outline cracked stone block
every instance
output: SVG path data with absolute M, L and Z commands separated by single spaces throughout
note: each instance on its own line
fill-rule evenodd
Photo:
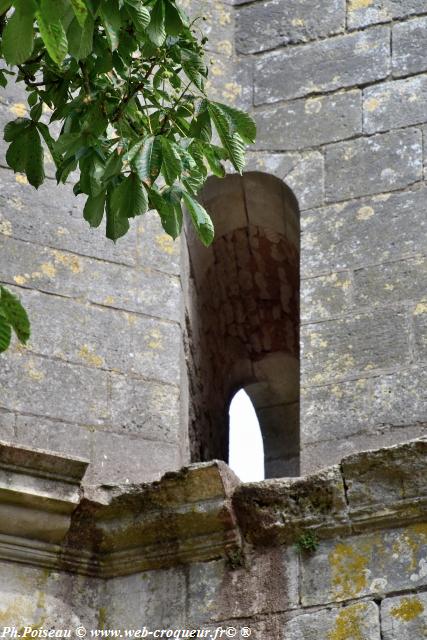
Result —
M 383 640 L 413 640 L 426 637 L 427 631 L 427 593 L 417 593 L 391 598 L 387 598 L 381 602 L 381 623 Z

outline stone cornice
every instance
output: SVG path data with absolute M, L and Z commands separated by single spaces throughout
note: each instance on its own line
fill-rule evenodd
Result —
M 304 478 L 268 480 L 252 484 L 241 484 L 224 463 L 219 461 L 191 466 L 164 476 L 158 483 L 128 486 L 106 486 L 81 489 L 81 482 L 88 462 L 0 443 L 0 558 L 12 561 L 105 578 L 232 555 L 245 542 L 255 545 L 292 544 L 304 532 L 313 531 L 319 539 L 424 520 L 427 510 L 427 438 L 402 445 L 348 456 L 338 465 Z

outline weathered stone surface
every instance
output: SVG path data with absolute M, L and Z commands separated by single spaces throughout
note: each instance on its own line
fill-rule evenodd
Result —
M 39 417 L 18 415 L 16 421 L 16 436 L 12 441 L 24 446 L 35 448 L 41 448 L 50 451 L 86 459 L 90 459 L 92 452 L 92 430 L 88 427 L 80 426 Z
M 323 320 L 346 313 L 351 304 L 353 289 L 353 285 L 350 272 L 341 272 L 302 280 L 301 287 L 301 322 L 311 322 Z
M 115 244 L 106 239 L 102 228 L 91 230 L 82 217 L 82 210 L 84 202 L 84 196 L 75 197 L 72 191 L 72 185 L 68 184 L 57 186 L 55 181 L 48 179 L 37 191 L 18 175 L 14 175 L 12 171 L 0 168 L 0 208 L 11 226 L 9 235 L 21 239 L 81 255 L 93 256 L 113 262 L 122 263 L 131 265 L 135 263 L 136 241 L 135 227 L 139 226 L 140 218 L 136 219 L 129 234 Z
M 345 0 L 326 0 L 321 6 L 312 0 L 292 0 L 286 3 L 269 0 L 265 2 L 257 3 L 246 6 L 237 11 L 236 26 L 236 50 L 241 53 L 253 53 L 275 48 L 275 47 L 304 42 L 336 33 L 343 30 L 345 22 Z
M 126 266 L 93 259 L 5 237 L 0 235 L 0 244 L 4 261 L 2 272 L 2 280 L 9 283 L 32 288 L 66 297 L 73 297 L 89 301 L 104 306 L 179 321 L 179 300 L 180 286 L 177 278 L 149 268 L 135 269 Z
M 257 152 L 248 154 L 247 163 L 247 170 L 254 170 L 266 172 L 276 176 L 283 180 L 293 191 L 297 199 L 300 210 L 310 209 L 322 205 L 324 201 L 324 159 L 322 154 L 316 151 L 312 152 L 308 151 L 300 153 L 269 153 Z
M 178 358 L 174 358 L 173 349 L 179 342 L 180 331 L 177 324 L 157 321 L 151 318 L 90 305 L 65 298 L 44 294 L 34 291 L 20 290 L 13 288 L 21 298 L 32 318 L 32 336 L 27 348 L 35 353 L 86 366 L 142 375 L 175 384 L 179 382 L 179 365 Z M 50 322 L 46 323 L 46 316 L 50 317 Z
M 341 463 L 342 470 L 345 480 L 347 498 L 350 510 L 354 510 L 366 508 L 375 504 L 381 504 L 384 508 L 396 501 L 397 496 L 406 500 L 412 498 L 418 499 L 427 498 L 427 485 L 425 475 L 425 470 L 427 454 L 427 439 L 414 441 L 404 445 L 355 454 L 343 459 Z
M 427 42 L 427 17 L 423 17 L 408 21 L 408 22 L 394 25 L 393 30 L 393 55 L 392 59 L 393 73 L 396 76 L 400 76 L 418 73 L 427 70 L 427 56 L 426 52 Z M 422 0 L 420 2 L 423 6 L 423 11 L 427 10 Z
M 145 439 L 162 442 L 176 442 L 180 439 L 179 426 L 179 389 L 173 386 L 112 374 L 111 380 L 112 428 L 117 432 L 137 434 Z
M 144 267 L 150 267 L 159 271 L 175 275 L 179 275 L 180 271 L 180 244 L 179 239 L 174 241 L 164 231 L 161 226 L 160 219 L 156 211 L 148 211 L 142 218 L 136 230 L 136 247 L 137 265 Z
M 302 531 L 309 529 L 318 532 L 320 536 L 330 535 L 338 530 L 345 530 L 347 526 L 346 505 L 343 482 L 339 467 L 334 466 L 307 477 L 287 479 L 287 478 L 267 480 L 260 483 L 246 483 L 238 487 L 233 497 L 233 502 L 242 532 L 246 539 L 253 543 L 264 545 L 295 542 Z
M 412 640 L 425 637 L 427 630 L 427 594 L 423 593 L 419 593 L 411 595 L 400 596 L 383 600 L 381 604 L 381 621 L 382 635 L 384 640 Z
M 402 444 L 402 442 L 424 437 L 426 432 L 426 427 L 421 424 L 418 426 L 408 426 L 392 428 L 382 428 L 370 431 L 368 421 L 357 435 L 353 434 L 349 437 L 345 435 L 338 440 L 338 437 L 331 440 L 316 442 L 312 444 L 304 444 L 301 454 L 301 474 L 310 473 L 326 466 L 337 464 L 344 456 L 361 451 L 366 451 L 379 448 Z M 345 433 L 346 429 L 341 429 L 342 433 Z
M 425 283 L 427 279 L 427 258 L 420 256 L 376 266 L 359 269 L 354 272 L 354 302 L 357 307 L 368 305 L 377 306 L 405 301 L 416 301 L 421 300 L 425 292 Z
M 386 131 L 390 129 L 409 126 L 425 122 L 426 118 L 424 106 L 427 95 L 427 75 L 384 83 L 364 90 L 363 95 L 364 131 L 371 133 Z
M 421 13 L 425 11 L 425 4 L 424 0 L 406 0 L 402 1 L 396 0 L 349 0 L 347 18 L 347 23 L 350 28 L 360 28 L 371 24 L 387 22 L 392 20 L 406 17 L 417 13 Z
M 403 193 L 382 195 L 372 198 L 341 204 L 303 213 L 301 220 L 303 229 L 301 266 L 304 277 L 345 269 L 365 267 L 370 264 L 379 264 L 424 253 L 426 227 L 425 204 L 425 191 L 421 189 Z
M 427 361 L 427 299 L 417 304 L 413 310 L 413 314 L 415 351 L 415 356 L 417 361 Z
M 378 609 L 374 602 L 361 602 L 338 609 L 323 609 L 318 611 L 297 616 L 283 626 L 283 638 L 292 638 L 292 640 L 334 640 L 363 638 L 363 640 L 381 640 Z
M 332 202 L 399 189 L 417 181 L 422 177 L 422 145 L 421 132 L 416 129 L 406 129 L 331 145 L 326 149 L 325 166 L 326 174 L 325 179 L 326 201 Z
M 301 602 L 304 606 L 351 599 L 371 595 L 382 595 L 388 592 L 399 591 L 404 589 L 425 586 L 427 581 L 425 554 L 427 550 L 427 524 L 413 524 L 405 528 L 371 533 L 348 538 L 341 541 L 322 542 L 315 553 L 302 558 Z
M 208 563 L 198 563 L 190 566 L 189 577 L 189 618 L 193 624 L 200 624 L 222 619 L 247 617 L 265 612 L 281 611 L 295 608 L 298 603 L 298 559 L 295 549 L 283 550 L 279 548 L 259 551 L 247 558 L 230 557 L 230 563 L 237 562 L 237 566 L 230 570 L 230 564 L 221 560 Z
M 302 326 L 301 330 L 302 350 L 305 366 L 302 376 L 302 384 L 322 384 L 354 375 L 358 372 L 364 372 L 391 367 L 398 361 L 401 366 L 409 363 L 411 358 L 409 343 L 409 329 L 405 312 L 394 311 L 385 314 L 381 309 L 367 313 L 359 314 L 357 316 Z
M 152 631 L 165 628 L 182 628 L 185 624 L 185 603 L 186 595 L 184 570 L 178 568 L 168 570 L 152 571 L 113 579 L 107 582 L 104 601 L 105 613 L 105 622 L 109 627 L 122 630 L 129 629 L 141 629 L 145 627 Z
M 265 108 L 254 113 L 258 131 L 255 147 L 259 149 L 276 151 L 297 150 L 345 139 L 353 136 L 362 131 L 361 97 L 361 91 L 350 91 L 329 96 L 322 96 L 292 101 L 282 106 Z
M 0 387 L 2 391 L 2 404 L 6 409 L 84 424 L 101 424 L 109 417 L 108 374 L 104 371 L 88 368 L 84 366 L 74 366 L 23 352 L 20 350 L 15 353 L 11 352 L 2 357 L 2 366 L 0 372 Z
M 334 90 L 380 79 L 388 76 L 390 64 L 390 43 L 389 30 L 386 26 L 368 30 L 302 46 L 290 47 L 276 53 L 263 56 L 255 66 L 254 97 L 256 105 L 300 97 L 308 94 Z
M 343 438 L 342 448 L 324 458 L 320 455 L 313 458 L 314 470 L 321 464 L 335 464 L 345 454 L 355 450 L 351 443 L 357 434 L 370 435 L 377 432 L 377 439 L 374 444 L 375 448 L 381 445 L 381 436 L 385 446 L 421 435 L 427 421 L 427 398 L 426 394 L 427 376 L 427 369 L 422 367 L 399 372 L 311 388 L 303 388 L 302 393 L 302 430 L 301 437 L 304 449 L 305 444 L 324 441 L 332 442 Z M 391 434 L 379 435 L 388 427 L 397 427 Z M 357 445 L 363 449 L 363 438 L 359 438 Z M 328 449 L 323 448 L 325 457 Z
M 91 460 L 91 464 L 85 477 L 85 485 L 96 485 L 110 483 L 122 483 L 127 484 L 132 483 L 151 482 L 159 479 L 165 472 L 178 470 L 183 463 L 178 445 L 163 442 L 160 447 L 158 442 L 147 440 L 137 436 L 111 433 L 103 431 L 96 431 L 93 436 L 93 456 Z
M 0 410 L 0 439 L 4 441 L 13 441 L 15 436 L 15 428 L 16 418 L 15 414 L 4 410 Z

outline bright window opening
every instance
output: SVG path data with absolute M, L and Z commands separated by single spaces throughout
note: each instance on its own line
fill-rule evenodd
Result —
M 230 432 L 229 443 L 229 466 L 243 482 L 250 482 L 259 481 L 264 479 L 264 453 L 262 436 L 259 424 L 254 407 L 247 393 L 242 389 L 234 396 L 229 409 Z

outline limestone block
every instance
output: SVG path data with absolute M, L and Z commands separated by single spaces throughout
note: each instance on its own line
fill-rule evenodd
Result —
M 348 538 L 342 541 L 338 540 L 322 542 L 314 555 L 302 557 L 301 601 L 304 606 L 319 604 L 332 601 L 336 602 L 371 595 L 382 595 L 388 592 L 394 592 L 407 589 L 409 585 L 413 588 L 425 586 L 427 582 L 427 575 L 425 555 L 427 551 L 427 525 L 422 523 L 412 525 L 399 529 L 380 531 Z
M 15 427 L 16 419 L 15 414 L 7 411 L 0 410 L 0 439 L 7 441 L 13 441 L 15 434 Z
M 402 193 L 381 195 L 372 198 L 325 207 L 318 210 L 305 212 L 301 217 L 302 229 L 302 253 L 301 266 L 303 278 L 339 270 L 365 267 L 370 264 L 380 264 L 424 253 L 426 232 L 425 200 L 426 196 L 423 189 Z
M 405 0 L 403 3 L 395 0 L 350 0 L 348 6 L 347 21 L 349 28 L 359 28 L 367 26 L 371 24 L 387 22 L 396 19 L 407 17 L 417 13 L 421 13 L 425 11 L 425 4 L 424 0 Z
M 186 595 L 185 574 L 181 567 L 166 570 L 150 571 L 112 579 L 107 582 L 103 602 L 106 628 L 124 629 L 141 629 L 145 627 L 152 630 L 169 628 L 173 629 L 185 627 L 185 605 Z
M 107 431 L 96 431 L 93 436 L 93 453 L 91 457 L 91 463 L 85 478 L 85 485 L 96 485 L 106 483 L 131 483 L 152 482 L 160 479 L 164 473 L 179 469 L 182 464 L 180 452 L 178 445 L 164 442 L 161 443 L 135 435 L 129 435 L 125 433 L 111 433 Z
M 384 26 L 301 46 L 289 47 L 272 54 L 266 54 L 255 64 L 254 97 L 256 105 L 291 99 L 309 94 L 335 90 L 381 79 L 388 75 L 390 66 L 390 44 L 389 29 Z
M 406 503 L 404 511 L 404 516 L 408 521 L 410 517 L 422 517 L 427 503 L 426 465 L 427 451 L 427 439 L 413 441 L 407 444 L 352 455 L 342 460 L 341 465 L 347 489 L 346 493 L 352 520 L 358 523 L 357 527 L 362 527 L 364 521 L 369 521 L 371 527 L 374 520 L 385 524 L 391 518 L 395 518 L 396 511 L 400 508 L 396 504 L 399 500 L 412 501 L 412 511 Z
M 68 297 L 74 297 L 108 307 L 174 320 L 179 320 L 179 282 L 177 278 L 148 268 L 138 269 L 80 256 L 35 244 L 31 244 L 0 235 L 2 258 L 2 279 L 6 282 Z
M 424 362 L 427 361 L 427 301 L 426 298 L 414 306 L 412 316 L 413 316 L 416 360 Z
M 339 143 L 329 146 L 326 151 L 325 167 L 326 173 L 325 179 L 326 201 L 335 202 L 361 196 L 384 192 L 402 188 L 422 178 L 422 147 L 421 132 L 416 129 L 406 129 L 377 135 L 367 138 L 362 138 L 352 141 Z
M 336 608 L 322 609 L 313 613 L 304 614 L 296 617 L 283 625 L 283 637 L 295 640 L 352 640 L 358 638 L 365 640 L 380 640 L 379 614 L 377 605 L 373 602 L 360 602 L 340 609 Z
M 56 181 L 49 179 L 37 190 L 23 180 L 22 176 L 16 175 L 10 170 L 0 168 L 0 208 L 12 225 L 10 233 L 15 238 L 55 248 L 60 250 L 73 252 L 78 255 L 92 256 L 114 263 L 135 264 L 136 255 L 136 236 L 135 229 L 140 223 L 140 218 L 135 219 L 130 232 L 116 244 L 105 238 L 103 227 L 91 230 L 82 215 L 84 196 L 75 197 L 70 184 L 56 186 Z
M 381 435 L 386 429 L 394 426 L 400 429 L 393 434 L 383 435 L 384 447 L 420 435 L 423 429 L 422 425 L 427 421 L 427 407 L 425 395 L 427 380 L 427 370 L 424 366 L 404 371 L 379 375 L 372 378 L 363 377 L 346 382 L 337 382 L 327 385 L 302 389 L 302 429 L 301 438 L 304 445 L 321 441 L 343 439 L 342 449 L 328 453 L 324 449 L 325 459 L 319 455 L 317 463 L 330 464 L 337 462 L 342 456 L 353 451 L 350 444 L 357 434 L 361 435 L 357 445 L 363 449 L 369 448 L 369 439 L 363 447 L 364 439 L 376 432 L 378 439 L 375 446 L 381 446 Z M 418 431 L 411 428 L 420 425 Z
M 363 92 L 364 131 L 368 133 L 374 133 L 396 128 L 408 126 L 426 122 L 427 116 L 424 107 L 427 96 L 427 76 L 423 75 L 412 78 L 390 82 L 386 82 L 376 86 L 367 88 Z
M 416 594 L 391 598 L 387 598 L 381 603 L 382 629 L 382 636 L 384 640 L 415 640 L 415 638 L 424 638 L 427 634 L 427 594 L 423 593 Z
M 406 314 L 401 311 L 391 311 L 386 314 L 380 309 L 352 316 L 303 326 L 301 330 L 302 354 L 304 365 L 302 373 L 302 385 L 322 384 L 352 376 L 359 372 L 368 372 L 393 366 L 409 364 L 411 357 L 409 345 L 409 331 Z
M 349 272 L 340 272 L 302 280 L 301 285 L 301 318 L 302 322 L 313 322 L 323 320 L 346 313 L 352 307 L 351 303 L 353 291 L 353 286 L 351 276 Z
M 137 379 L 115 374 L 111 375 L 112 427 L 116 432 L 136 434 L 150 440 L 161 442 L 177 442 L 180 436 L 179 431 L 179 391 L 178 387 L 158 383 L 153 381 Z
M 109 418 L 110 410 L 108 397 L 108 373 L 98 369 L 73 365 L 17 351 L 7 353 L 2 359 L 2 366 L 0 372 L 0 386 L 2 390 L 2 404 L 7 409 L 74 423 L 97 425 L 103 423 Z
M 301 533 L 307 529 L 314 530 L 321 536 L 329 535 L 333 532 L 346 529 L 348 523 L 342 478 L 338 466 L 326 469 L 307 477 L 287 479 L 287 478 L 267 480 L 260 483 L 246 483 L 239 486 L 232 499 L 243 535 L 251 542 L 264 545 L 295 542 Z
M 380 306 L 405 301 L 412 301 L 417 303 L 422 300 L 426 290 L 427 272 L 427 258 L 421 255 L 416 257 L 376 266 L 358 269 L 354 273 L 354 302 L 357 307 L 368 305 Z M 419 315 L 423 307 L 419 307 L 415 315 Z
M 189 611 L 188 616 L 192 624 L 205 624 L 209 622 L 226 618 L 242 618 L 265 612 L 280 611 L 295 608 L 298 603 L 298 582 L 297 555 L 293 549 L 284 552 L 279 548 L 257 552 L 255 556 L 247 558 L 247 565 L 239 566 L 232 568 L 223 561 L 194 564 L 190 566 L 189 577 Z
M 341 0 L 328 0 L 321 5 L 311 0 L 294 0 L 284 3 L 269 0 L 265 2 L 260 2 L 238 9 L 236 17 L 236 50 L 241 53 L 255 53 L 278 47 L 307 41 L 333 34 L 343 30 L 345 19 L 345 2 Z
M 41 448 L 50 451 L 90 460 L 92 442 L 92 432 L 91 428 L 62 422 L 58 420 L 51 420 L 43 418 L 18 414 L 16 418 L 16 436 L 10 441 L 15 442 L 19 445 L 31 448 Z
M 149 211 L 141 218 L 136 231 L 136 253 L 138 265 L 145 267 L 150 267 L 159 271 L 175 275 L 179 275 L 180 271 L 180 244 L 179 239 L 174 240 L 164 232 L 158 214 L 153 211 Z M 118 241 L 118 247 L 121 247 L 121 240 Z
M 393 30 L 393 55 L 392 59 L 393 73 L 396 76 L 401 76 L 418 73 L 427 70 L 427 56 L 426 52 L 427 40 L 427 17 L 421 17 L 399 24 L 394 25 Z M 422 5 L 422 11 L 425 12 L 425 4 L 420 0 L 418 4 Z
M 296 100 L 279 106 L 264 108 L 256 111 L 254 115 L 257 125 L 257 137 L 254 148 L 265 150 L 280 151 L 299 150 L 345 139 L 362 132 L 361 91 L 353 90 L 343 93 L 339 93 L 329 96 L 322 96 Z

